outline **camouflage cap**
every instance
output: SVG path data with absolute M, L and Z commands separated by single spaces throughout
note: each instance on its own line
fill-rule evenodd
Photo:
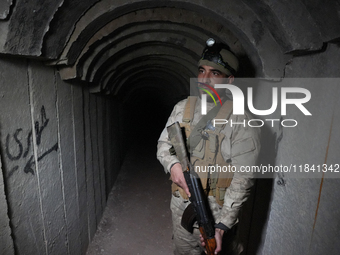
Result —
M 233 53 L 228 50 L 223 48 L 222 49 L 220 45 L 213 44 L 212 45 L 210 40 L 214 40 L 210 38 L 207 42 L 207 46 L 204 50 L 202 54 L 202 56 L 198 63 L 198 67 L 199 66 L 205 65 L 213 67 L 225 74 L 230 75 L 235 75 L 238 70 L 239 66 L 239 62 L 237 58 Z

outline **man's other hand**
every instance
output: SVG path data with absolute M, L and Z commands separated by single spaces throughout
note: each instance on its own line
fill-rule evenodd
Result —
M 214 254 L 219 254 L 219 253 L 222 249 L 222 239 L 224 232 L 225 231 L 217 228 L 216 227 L 215 232 L 216 248 L 214 252 Z M 204 239 L 202 235 L 200 235 L 200 241 L 202 246 L 205 247 L 206 243 L 205 245 Z

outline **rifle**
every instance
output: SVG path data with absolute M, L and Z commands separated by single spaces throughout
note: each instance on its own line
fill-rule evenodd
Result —
M 170 140 L 175 150 L 177 157 L 180 161 L 183 171 L 183 173 L 191 195 L 189 199 L 191 203 L 189 205 L 185 210 L 182 216 L 181 224 L 185 229 L 191 233 L 193 233 L 193 225 L 196 220 L 205 243 L 205 247 L 208 255 L 213 255 L 216 248 L 214 221 L 207 199 L 204 193 L 202 185 L 199 176 L 194 170 L 192 165 L 188 157 L 188 155 L 184 141 L 181 128 L 178 122 L 177 122 L 167 127 Z

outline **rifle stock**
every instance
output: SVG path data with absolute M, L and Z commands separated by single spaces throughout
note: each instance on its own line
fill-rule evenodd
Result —
M 204 238 L 205 246 L 208 255 L 213 255 L 216 248 L 214 221 L 212 214 L 210 210 L 209 204 L 205 195 L 203 189 L 200 179 L 198 175 L 194 170 L 192 165 L 189 159 L 181 128 L 178 122 L 175 123 L 167 127 L 168 134 L 171 142 L 176 152 L 177 157 L 182 165 L 183 173 L 191 195 L 189 199 L 191 203 L 186 209 L 183 214 L 182 219 L 181 225 L 187 230 L 192 233 L 193 229 L 193 223 L 197 220 L 198 225 L 203 238 Z M 191 205 L 192 205 L 194 209 L 193 211 Z M 195 215 L 191 214 L 195 213 Z M 189 222 L 187 221 L 189 218 Z

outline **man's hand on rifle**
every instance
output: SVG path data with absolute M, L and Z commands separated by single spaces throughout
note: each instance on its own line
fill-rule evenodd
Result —
M 224 232 L 224 230 L 216 228 L 215 231 L 216 248 L 214 253 L 217 254 L 222 250 L 222 239 Z M 201 244 L 204 248 L 205 246 L 205 244 L 204 239 L 202 235 L 200 235 L 200 238 Z
M 189 198 L 191 195 L 189 189 L 185 180 L 185 179 L 182 168 L 180 163 L 177 163 L 173 165 L 170 170 L 171 176 L 172 181 L 183 189 L 188 196 Z

